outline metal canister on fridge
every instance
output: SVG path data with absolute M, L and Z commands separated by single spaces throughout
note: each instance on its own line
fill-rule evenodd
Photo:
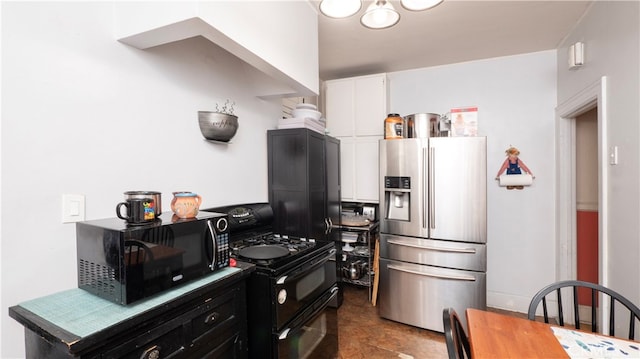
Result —
M 402 139 L 404 136 L 404 119 L 398 114 L 392 113 L 387 116 L 384 122 L 384 139 Z
M 434 113 L 416 113 L 404 117 L 406 125 L 405 137 L 410 138 L 447 137 L 445 133 L 441 131 L 441 116 Z

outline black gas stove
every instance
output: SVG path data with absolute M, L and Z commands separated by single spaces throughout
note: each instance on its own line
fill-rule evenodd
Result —
M 274 273 L 284 271 L 307 261 L 312 257 L 316 256 L 335 248 L 333 242 L 327 241 L 319 241 L 309 238 L 304 238 L 282 234 L 273 234 L 271 226 L 273 219 L 273 212 L 268 203 L 254 203 L 205 209 L 202 211 L 224 213 L 228 214 L 230 238 L 229 243 L 232 258 L 257 265 L 257 270 L 268 271 Z
M 333 353 L 321 357 L 331 357 L 337 354 L 338 333 L 337 322 L 337 302 L 338 292 L 335 256 L 335 242 L 272 233 L 273 212 L 269 203 L 254 203 L 206 209 L 202 211 L 227 213 L 229 223 L 229 244 L 231 257 L 237 260 L 255 264 L 256 268 L 247 281 L 247 313 L 249 325 L 249 357 L 294 358 L 304 357 L 303 353 L 310 353 L 311 357 L 316 357 L 322 353 Z
M 329 242 L 318 242 L 312 239 L 301 238 L 297 237 L 290 237 L 286 235 L 274 234 L 267 232 L 253 237 L 230 242 L 231 256 L 236 259 L 249 262 L 254 264 L 259 267 L 271 270 L 280 270 L 295 264 L 299 261 L 304 261 L 306 257 L 324 249 L 333 248 L 333 243 Z

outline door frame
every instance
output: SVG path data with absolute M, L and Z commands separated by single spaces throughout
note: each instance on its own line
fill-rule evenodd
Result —
M 597 106 L 598 156 L 598 217 L 599 227 L 598 240 L 599 284 L 608 286 L 608 210 L 608 172 L 607 168 L 608 160 L 607 127 L 608 120 L 607 99 L 607 78 L 603 77 L 581 90 L 556 108 L 556 169 L 557 173 L 556 194 L 556 224 L 557 280 L 575 280 L 577 276 L 577 239 L 576 216 L 577 207 L 576 198 L 576 168 L 575 121 L 576 117 Z M 600 301 L 601 306 L 598 320 L 602 325 L 601 332 L 608 332 L 608 319 L 609 306 L 606 301 Z M 570 318 L 573 323 L 573 313 L 568 313 Z M 562 299 L 568 302 L 571 298 Z

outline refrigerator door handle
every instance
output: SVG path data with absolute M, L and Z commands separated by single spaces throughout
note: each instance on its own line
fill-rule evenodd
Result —
M 429 181 L 429 216 L 430 216 L 429 221 L 431 229 L 435 229 L 435 189 L 434 191 L 435 185 L 435 163 L 434 165 L 435 157 L 435 148 L 430 147 L 429 152 L 429 167 L 428 171 Z
M 434 251 L 447 252 L 457 253 L 474 254 L 476 253 L 476 249 L 472 248 L 452 248 L 442 247 L 424 246 L 406 243 L 399 241 L 392 240 L 388 240 L 387 243 L 397 245 L 408 247 Z
M 404 268 L 390 264 L 386 267 L 389 269 L 407 273 L 414 274 L 422 276 L 429 277 L 444 279 L 448 279 L 464 281 L 476 281 L 476 278 L 471 276 L 460 276 L 444 275 L 432 273 L 426 273 L 409 269 Z
M 427 197 L 422 199 L 422 209 L 421 207 L 422 215 L 422 228 L 428 228 L 427 215 L 431 210 L 427 204 L 427 202 L 430 198 L 429 185 L 427 176 L 422 176 L 423 180 L 421 184 L 422 188 L 423 197 Z M 427 149 L 423 147 L 422 152 L 422 166 L 423 172 L 427 170 L 429 164 L 427 154 Z

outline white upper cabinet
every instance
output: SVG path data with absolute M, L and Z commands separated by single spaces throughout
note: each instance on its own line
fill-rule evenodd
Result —
M 331 135 L 341 137 L 348 136 L 350 137 L 354 135 L 355 124 L 354 123 L 354 105 L 355 97 L 353 80 L 336 80 L 325 83 L 325 117 L 327 121 L 326 125 Z
M 341 196 L 343 201 L 375 203 L 379 202 L 379 173 L 378 169 L 379 155 L 379 140 L 383 138 L 384 130 L 384 124 L 388 111 L 388 86 L 386 73 L 366 76 L 326 81 L 324 85 L 324 96 L 325 114 L 329 133 L 341 140 Z
M 325 115 L 327 122 L 327 127 L 331 135 L 340 137 L 345 136 L 383 136 L 384 122 L 387 115 L 388 105 L 388 90 L 386 74 L 373 75 L 326 81 L 324 86 L 325 106 Z
M 341 139 L 341 196 L 343 201 L 375 203 L 379 202 L 379 140 L 382 138 L 378 136 L 367 136 L 369 137 L 353 138 L 345 137 Z
M 316 96 L 319 94 L 318 17 L 316 10 L 310 2 L 292 1 L 196 1 L 142 2 L 115 2 L 115 34 L 117 40 L 140 49 L 144 49 L 197 36 L 201 36 L 224 49 L 268 76 L 273 83 L 256 90 L 262 92 L 255 95 L 262 97 Z

